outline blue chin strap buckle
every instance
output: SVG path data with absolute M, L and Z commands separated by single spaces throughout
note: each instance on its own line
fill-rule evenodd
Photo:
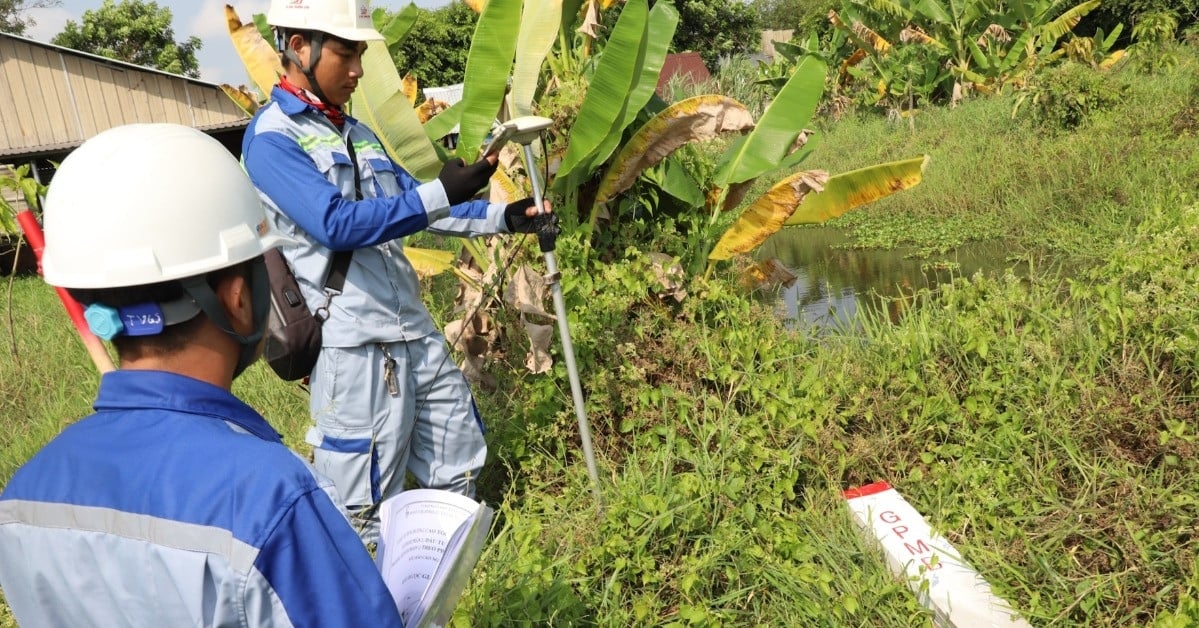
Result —
M 134 337 L 156 335 L 161 333 L 166 326 L 184 322 L 192 319 L 201 311 L 199 305 L 188 296 L 174 301 L 162 304 L 151 302 L 116 308 L 99 303 L 89 305 L 85 311 L 85 318 L 92 333 L 106 342 L 119 335 Z

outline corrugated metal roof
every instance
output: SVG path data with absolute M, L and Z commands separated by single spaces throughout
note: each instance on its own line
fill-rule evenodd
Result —
M 99 132 L 124 124 L 143 122 L 168 122 L 192 126 L 202 130 L 230 129 L 249 124 L 246 114 L 224 94 L 219 85 L 7 34 L 0 33 L 0 136 L 0 157 L 16 158 L 48 154 L 72 148 Z

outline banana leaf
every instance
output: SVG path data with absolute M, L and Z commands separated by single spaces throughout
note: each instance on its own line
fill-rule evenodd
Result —
M 461 115 L 461 101 L 459 101 L 437 115 L 424 124 L 424 128 L 427 136 L 430 140 L 435 142 L 439 140 L 452 132 L 453 128 L 460 123 Z
M 513 73 L 511 101 L 516 116 L 533 115 L 533 106 L 544 61 L 557 38 L 562 18 L 563 4 L 562 0 L 525 0 L 517 43 Z
M 659 0 L 649 12 L 647 30 L 653 36 L 648 38 L 640 65 L 639 73 L 628 96 L 622 115 L 617 121 L 611 132 L 607 135 L 591 158 L 590 170 L 597 168 L 609 158 L 619 145 L 624 131 L 631 124 L 654 95 L 666 54 L 679 20 L 678 12 L 669 0 Z
M 806 138 L 802 146 L 798 147 L 779 164 L 778 171 L 790 171 L 808 158 L 816 147 L 820 145 L 822 138 L 818 135 L 813 135 Z M 721 209 L 722 212 L 732 211 L 739 206 L 756 181 L 756 177 L 743 182 L 732 184 L 728 187 L 724 202 Z M 744 136 L 735 141 L 745 141 Z
M 1055 41 L 1073 30 L 1083 17 L 1099 7 L 1101 0 L 1090 0 L 1072 7 L 1052 21 L 1046 24 L 1040 29 L 1039 36 Z
M 647 0 L 629 0 L 623 8 L 596 68 L 568 138 L 568 146 L 553 186 L 560 192 L 578 185 L 590 174 L 591 159 L 601 144 L 613 131 L 617 121 L 621 120 L 635 81 L 639 78 L 646 48 L 648 13 Z
M 283 71 L 278 52 L 260 33 L 254 22 L 243 23 L 233 7 L 225 4 L 225 13 L 228 32 L 235 48 L 252 81 L 264 97 L 268 97 Z
M 401 91 L 411 105 L 415 105 L 418 96 L 419 90 L 418 80 L 410 73 L 404 75 L 401 81 Z
M 807 195 L 812 192 L 820 192 L 829 175 L 823 171 L 801 171 L 782 180 L 745 209 L 740 216 L 726 231 L 708 256 L 709 261 L 727 260 L 733 256 L 751 251 L 780 229 Z
M 809 56 L 801 60 L 796 66 L 791 77 L 765 111 L 755 128 L 743 142 L 735 143 L 722 155 L 714 181 L 717 187 L 726 187 L 731 183 L 739 183 L 752 179 L 779 168 L 779 164 L 790 152 L 800 134 L 815 112 L 824 88 L 825 66 L 821 60 Z
M 442 161 L 420 122 L 419 117 L 402 90 L 402 82 L 384 41 L 371 41 L 362 59 L 364 75 L 352 98 L 353 114 L 375 130 L 390 156 L 408 172 L 422 182 L 436 177 L 442 165 Z
M 785 221 L 784 225 L 819 224 L 840 216 L 852 209 L 915 186 L 921 182 L 923 173 L 930 160 L 928 154 L 920 157 L 876 165 L 833 176 L 825 183 L 823 192 L 806 196 L 790 217 Z
M 560 34 L 565 33 L 570 33 L 580 16 L 586 0 L 562 0 L 561 15 Z
M 687 99 L 669 106 L 641 127 L 630 139 L 612 161 L 597 191 L 596 203 L 602 203 L 630 187 L 642 171 L 653 166 L 682 146 L 690 142 L 709 140 L 728 132 L 744 131 L 754 127 L 752 116 L 742 104 L 733 99 L 719 95 L 703 95 Z
M 645 178 L 659 187 L 662 191 L 679 200 L 691 207 L 702 207 L 705 200 L 704 192 L 689 172 L 687 166 L 669 157 L 656 166 L 644 171 Z
M 483 8 L 474 32 L 465 70 L 459 140 L 457 154 L 469 164 L 478 159 L 483 140 L 492 128 L 500 111 L 507 88 L 516 48 L 516 39 L 520 26 L 522 0 L 489 0 Z
M 952 24 L 956 15 L 951 16 L 948 10 L 937 0 L 920 0 L 912 5 L 916 13 L 925 17 L 931 21 L 938 24 Z M 963 0 L 966 2 L 977 2 L 977 0 Z M 955 14 L 960 13 L 955 10 Z
M 259 103 L 255 94 L 251 93 L 242 87 L 236 87 L 223 83 L 219 85 L 223 92 L 249 116 L 253 116 L 259 107 Z
M 390 49 L 396 46 L 405 38 L 415 25 L 420 14 L 420 10 L 415 3 L 411 3 L 389 18 L 386 9 L 378 8 L 372 13 L 372 21 L 377 31 L 383 36 L 386 43 Z
M 403 252 L 420 278 L 427 278 L 448 271 L 452 268 L 455 257 L 454 253 L 450 251 L 412 247 L 405 247 Z

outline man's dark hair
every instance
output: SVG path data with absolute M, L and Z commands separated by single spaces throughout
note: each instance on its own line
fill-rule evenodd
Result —
M 292 35 L 299 35 L 306 41 L 311 42 L 313 31 L 309 30 L 295 29 L 280 29 L 279 34 L 281 42 L 281 48 L 286 50 L 287 44 Z M 340 44 L 349 49 L 357 49 L 358 42 L 351 41 L 328 33 L 322 33 L 324 42 L 335 42 Z M 288 55 L 282 53 L 281 49 L 280 55 L 284 69 L 287 70 L 294 65 Z
M 197 316 L 187 321 L 165 327 L 161 333 L 156 335 L 135 337 L 119 335 L 111 340 L 121 360 L 170 355 L 182 351 L 194 338 L 206 315 L 201 311 Z M 164 303 L 183 298 L 186 294 L 180 282 L 174 280 L 152 284 L 115 288 L 86 289 L 68 288 L 72 297 L 85 307 L 98 303 L 115 309 L 146 303 Z M 207 273 L 204 277 L 208 285 L 215 289 L 220 282 L 230 277 L 240 276 L 250 282 L 255 258 L 232 266 Z

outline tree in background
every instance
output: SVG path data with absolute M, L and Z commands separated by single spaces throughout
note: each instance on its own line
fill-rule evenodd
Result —
M 829 10 L 839 6 L 838 0 L 753 0 L 750 4 L 757 14 L 757 26 L 762 30 L 780 30 L 795 29 L 798 35 L 802 31 L 807 31 L 812 28 L 828 29 L 827 15 Z
M 670 46 L 670 53 L 692 51 L 699 53 L 709 70 L 716 71 L 721 58 L 760 50 L 761 35 L 757 11 L 754 6 L 740 0 L 672 0 L 679 14 L 679 22 Z M 615 3 L 601 14 L 601 32 L 610 33 L 620 17 L 622 3 Z
M 756 50 L 760 45 L 760 35 L 756 13 L 753 7 L 740 1 L 720 0 L 675 0 L 680 18 L 671 46 L 672 51 L 697 51 L 711 70 L 717 69 L 719 58 Z
M 1142 15 L 1151 14 L 1172 13 L 1176 19 L 1179 32 L 1189 26 L 1199 23 L 1199 0 L 1104 0 L 1096 10 L 1084 18 L 1075 30 L 1078 34 L 1090 36 L 1100 29 L 1110 34 L 1118 23 L 1124 26 L 1123 37 L 1119 46 L 1125 45 L 1131 41 L 1131 27 L 1135 27 Z
M 195 53 L 202 47 L 202 41 L 194 35 L 183 42 L 175 42 L 171 10 L 152 1 L 126 0 L 116 3 L 111 0 L 105 0 L 99 9 L 85 11 L 79 24 L 69 19 L 63 31 L 52 39 L 52 43 L 85 52 L 194 78 L 199 78 L 199 68 Z
M 394 61 L 401 75 L 411 73 L 422 87 L 453 85 L 463 81 L 467 58 L 478 16 L 464 1 L 456 0 L 448 5 L 434 10 L 421 9 L 416 24 L 399 43 L 394 53 Z
M 37 23 L 25 14 L 29 9 L 57 7 L 61 5 L 61 0 L 0 0 L 0 32 L 8 33 L 16 35 L 24 35 L 27 29 Z

